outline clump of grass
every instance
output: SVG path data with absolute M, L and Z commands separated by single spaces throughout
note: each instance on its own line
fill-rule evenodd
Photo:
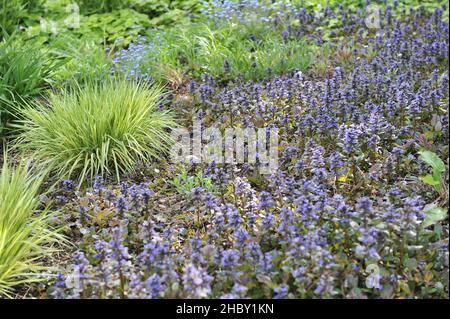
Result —
M 5 35 L 13 33 L 18 27 L 21 15 L 23 14 L 25 7 L 22 0 L 0 0 L 0 39 Z
M 14 36 L 9 38 L 0 44 L 0 135 L 9 122 L 20 115 L 18 110 L 24 102 L 41 95 L 51 82 L 55 71 L 59 68 L 63 61 L 58 61 L 51 57 L 49 54 L 30 44 L 25 44 Z
M 18 147 L 29 154 L 38 167 L 46 169 L 60 178 L 79 178 L 80 185 L 88 177 L 92 178 L 96 175 L 106 176 L 113 173 L 119 181 L 121 175 L 132 169 L 137 161 L 145 162 L 159 157 L 170 149 L 172 141 L 168 130 L 176 125 L 173 114 L 169 111 L 158 111 L 158 105 L 163 94 L 160 87 L 119 80 L 109 80 L 101 84 L 92 84 L 85 87 L 71 90 L 64 90 L 59 94 L 51 94 L 49 98 L 50 107 L 41 104 L 24 109 L 24 119 L 18 125 L 23 131 L 18 140 Z
M 41 11 L 45 0 L 0 0 L 0 39 L 4 36 L 10 34 L 16 31 L 19 27 L 20 22 L 22 22 L 29 12 L 36 12 L 39 8 Z
M 58 88 L 63 87 L 73 87 L 78 85 L 82 86 L 94 82 L 99 83 L 111 76 L 112 61 L 111 54 L 113 49 L 97 44 L 93 41 L 89 41 L 84 39 L 78 39 L 77 37 L 68 35 L 62 35 L 52 45 L 57 57 L 63 60 L 68 61 L 55 73 L 55 83 L 53 86 Z
M 56 230 L 49 226 L 49 221 L 54 218 L 56 213 L 50 212 L 46 209 L 36 214 L 39 204 L 38 193 L 43 177 L 31 174 L 25 164 L 20 164 L 17 168 L 13 169 L 5 158 L 0 175 L 0 296 L 10 297 L 17 285 L 24 284 L 46 280 L 51 268 L 44 264 L 45 259 L 57 250 L 55 244 L 65 241 L 64 237 Z
M 146 38 L 141 38 L 137 43 L 120 52 L 114 62 L 116 69 L 129 77 L 144 78 L 148 76 L 155 79 L 172 83 L 165 72 L 157 72 L 168 68 L 182 74 L 187 74 L 199 79 L 206 74 L 211 75 L 226 82 L 240 77 L 246 80 L 260 80 L 275 75 L 285 74 L 294 70 L 307 71 L 314 63 L 321 49 L 318 45 L 304 39 L 292 37 L 283 39 L 281 32 L 277 30 L 268 30 L 264 33 L 255 34 L 250 32 L 241 25 L 225 24 L 218 28 L 214 28 L 202 23 L 196 23 L 186 26 L 173 28 L 163 34 L 156 32 L 149 42 Z

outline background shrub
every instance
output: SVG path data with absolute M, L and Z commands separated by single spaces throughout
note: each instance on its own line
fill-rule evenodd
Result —
M 109 12 L 116 9 L 121 9 L 126 7 L 130 5 L 130 1 L 128 0 L 80 0 L 79 3 L 82 12 L 90 13 L 93 12 L 97 13 L 100 12 Z

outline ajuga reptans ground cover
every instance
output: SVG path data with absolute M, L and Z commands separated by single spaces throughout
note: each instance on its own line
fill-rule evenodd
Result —
M 448 107 L 449 95 L 448 60 L 449 36 L 448 9 L 443 1 L 167 1 L 81 1 L 75 6 L 64 1 L 17 1 L 0 1 L 0 108 L 3 163 L 0 176 L 0 296 L 10 298 L 448 298 L 449 263 L 448 240 Z M 38 19 L 42 16 L 51 28 Z

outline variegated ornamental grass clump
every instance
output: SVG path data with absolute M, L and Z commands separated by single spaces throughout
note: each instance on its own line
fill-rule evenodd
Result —
M 26 165 L 22 164 L 13 169 L 5 159 L 0 175 L 0 297 L 11 297 L 15 287 L 18 285 L 47 280 L 52 269 L 48 266 L 50 257 L 57 249 L 56 244 L 65 242 L 63 236 L 55 229 L 51 227 L 50 222 L 57 214 L 44 209 L 39 211 L 39 189 L 41 185 L 42 177 L 30 174 Z
M 159 158 L 164 152 L 168 151 L 171 144 L 171 138 L 168 130 L 176 125 L 172 113 L 168 111 L 159 111 L 158 108 L 163 92 L 160 87 L 119 80 L 109 80 L 100 85 L 88 85 L 87 87 L 64 91 L 60 94 L 54 94 L 49 97 L 50 108 L 46 105 L 38 105 L 24 110 L 25 120 L 18 125 L 24 132 L 19 138 L 18 147 L 30 155 L 34 162 L 42 169 L 47 169 L 58 177 L 77 177 L 81 184 L 86 178 L 98 175 L 115 175 L 117 179 L 135 165 L 137 161 L 147 161 L 153 158 Z

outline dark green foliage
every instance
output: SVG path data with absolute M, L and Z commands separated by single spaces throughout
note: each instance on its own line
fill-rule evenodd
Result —
M 30 44 L 26 44 L 12 37 L 0 44 L 0 134 L 5 134 L 4 130 L 7 123 L 18 115 L 18 111 L 23 103 L 39 96 L 45 90 L 52 80 L 54 73 L 62 63 L 57 61 L 46 52 Z

